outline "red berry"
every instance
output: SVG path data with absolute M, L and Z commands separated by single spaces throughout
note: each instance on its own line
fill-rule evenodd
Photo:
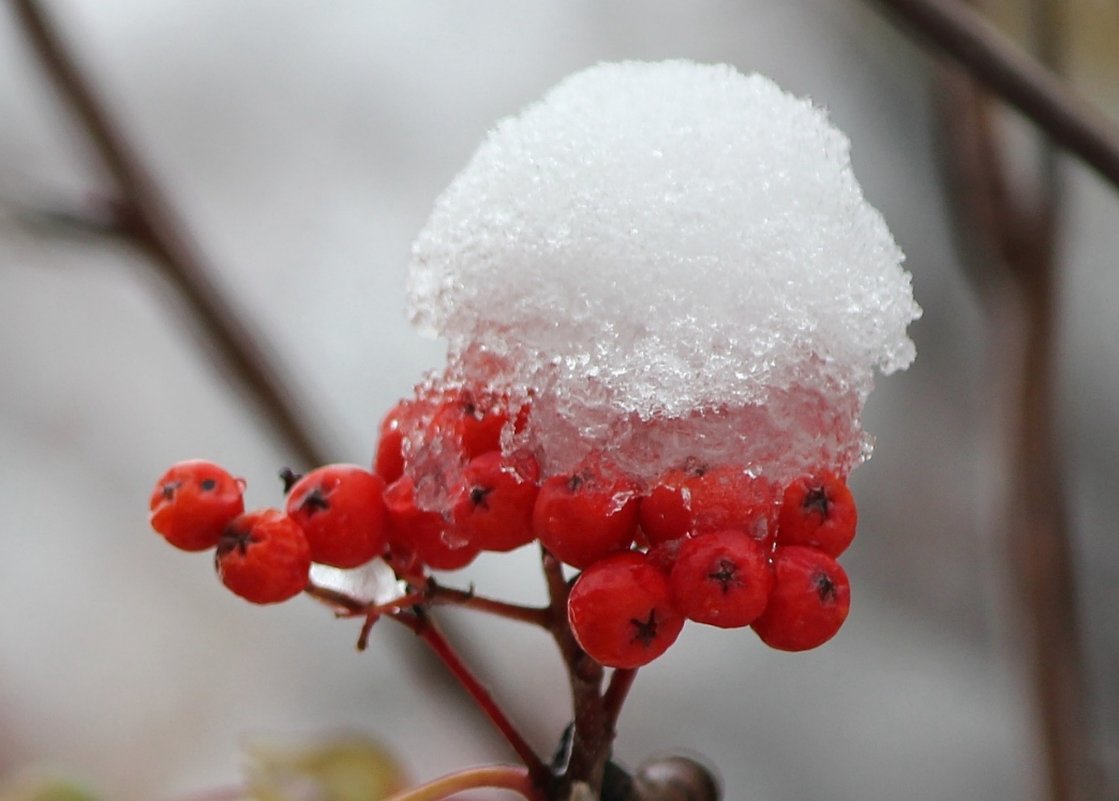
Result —
M 533 541 L 532 517 L 538 489 L 534 478 L 539 474 L 534 461 L 522 466 L 515 460 L 504 456 L 497 450 L 473 459 L 466 467 L 461 480 L 452 495 L 452 514 L 457 534 L 481 550 L 496 551 L 509 551 Z
M 779 549 L 774 558 L 775 581 L 765 611 L 751 626 L 767 645 L 784 651 L 801 651 L 817 647 L 835 635 L 848 615 L 850 600 L 849 581 L 842 567 L 830 557 L 816 549 L 793 546 Z
M 764 478 L 752 476 L 740 466 L 723 466 L 711 468 L 698 464 L 666 472 L 641 502 L 640 522 L 651 545 L 688 536 L 730 529 L 745 531 L 764 544 L 772 541 L 776 520 L 776 488 Z
M 646 496 L 641 499 L 639 515 L 641 528 L 650 545 L 677 540 L 687 535 L 693 526 L 690 499 L 690 491 L 687 486 L 687 482 L 698 475 L 693 469 L 682 469 L 670 470 L 661 477 Z
M 677 638 L 685 621 L 669 602 L 668 583 L 663 573 L 638 552 L 625 552 L 597 561 L 581 574 L 571 590 L 568 601 L 568 617 L 575 638 L 586 653 L 603 665 L 620 668 L 634 668 L 648 663 L 665 652 Z
M 303 531 L 295 521 L 278 510 L 264 509 L 244 514 L 229 523 L 218 542 L 215 561 L 219 578 L 232 592 L 253 603 L 266 604 L 281 602 L 299 594 L 308 584 L 311 564 L 310 549 Z
M 622 478 L 609 478 L 596 468 L 589 467 L 570 475 L 554 476 L 543 483 L 538 494 L 533 514 L 534 531 L 541 544 L 563 562 L 580 569 L 585 568 L 608 554 L 629 549 L 636 532 L 638 509 L 636 490 L 632 483 Z
M 829 471 L 817 476 L 803 477 L 793 482 L 785 491 L 778 524 L 778 544 L 814 547 L 833 557 L 837 557 L 846 550 L 855 536 L 857 523 L 857 511 L 854 499 L 844 479 Z
M 383 552 L 387 542 L 387 516 L 382 496 L 385 488 L 384 480 L 359 467 L 350 465 L 330 465 L 318 468 L 302 477 L 290 490 L 286 507 L 287 514 L 300 525 L 307 537 L 313 561 L 344 568 L 353 568 L 366 563 Z
M 776 527 L 778 488 L 764 478 L 752 476 L 739 466 L 720 466 L 706 471 L 688 482 L 693 520 L 692 531 L 695 535 L 730 529 L 742 530 L 768 547 L 772 542 Z
M 418 429 L 423 424 L 420 406 L 414 401 L 402 400 L 385 416 L 380 425 L 380 436 L 374 463 L 374 472 L 387 483 L 393 482 L 403 474 L 405 462 L 403 450 L 404 438 L 410 431 Z
M 175 464 L 158 480 L 150 498 L 150 522 L 153 528 L 175 547 L 188 551 L 206 550 L 216 545 L 226 525 L 244 511 L 243 495 L 244 481 L 232 476 L 221 467 L 209 461 L 191 460 Z
M 452 537 L 446 519 L 437 512 L 421 509 L 416 505 L 414 484 L 411 478 L 405 474 L 386 489 L 384 496 L 389 522 L 389 544 L 395 560 L 407 563 L 410 555 L 435 570 L 456 570 L 466 566 L 476 558 L 480 550 L 472 544 Z
M 458 445 L 465 461 L 501 448 L 501 435 L 509 417 L 503 403 L 491 396 L 476 393 L 464 388 L 454 392 L 437 409 L 431 422 L 432 431 L 430 435 L 438 438 L 448 436 Z
M 766 549 L 756 540 L 740 531 L 727 530 L 698 536 L 682 542 L 669 578 L 670 594 L 674 607 L 690 620 L 724 628 L 743 627 L 754 621 L 763 611 L 773 584 L 773 578 Z

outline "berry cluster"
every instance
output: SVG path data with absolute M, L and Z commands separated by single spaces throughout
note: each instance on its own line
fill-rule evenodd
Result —
M 513 413 L 502 399 L 458 389 L 400 403 L 384 418 L 372 471 L 349 465 L 328 465 L 300 477 L 287 473 L 286 508 L 244 512 L 243 482 L 209 462 L 184 462 L 170 469 L 158 482 L 151 498 L 151 525 L 175 546 L 188 550 L 215 549 L 218 575 L 233 592 L 257 604 L 284 601 L 307 587 L 312 562 L 352 569 L 381 556 L 413 587 L 431 571 L 466 567 L 481 551 L 506 552 L 535 541 L 562 562 L 580 571 L 568 594 L 568 622 L 581 648 L 603 665 L 630 669 L 652 661 L 674 643 L 686 620 L 725 628 L 750 627 L 772 648 L 795 651 L 813 648 L 832 638 L 845 620 L 849 605 L 849 582 L 836 560 L 855 537 L 856 507 L 843 477 L 824 470 L 783 487 L 736 465 L 707 465 L 693 459 L 646 486 L 615 468 L 603 454 L 591 455 L 572 473 L 542 477 L 537 454 L 515 444 L 529 413 L 527 406 Z
M 814 648 L 832 638 L 847 617 L 850 595 L 848 578 L 835 559 L 852 542 L 857 517 L 853 498 L 843 479 L 831 473 L 803 477 L 782 490 L 740 468 L 693 465 L 669 472 L 634 500 L 636 523 L 628 532 L 641 550 L 619 545 L 621 537 L 610 542 L 610 551 L 582 564 L 583 570 L 569 596 L 569 614 L 573 632 L 586 652 L 605 665 L 635 668 L 657 657 L 675 641 L 686 619 L 723 628 L 752 627 L 765 643 L 780 650 L 797 651 Z M 547 534 L 537 529 L 543 543 Z
M 174 546 L 193 552 L 216 548 L 215 564 L 220 579 L 231 591 L 251 602 L 263 604 L 285 601 L 307 588 L 312 561 L 346 569 L 361 566 L 385 552 L 386 523 L 383 481 L 376 475 L 353 465 L 328 465 L 300 477 L 293 476 L 284 510 L 266 508 L 244 513 L 244 482 L 213 463 L 195 459 L 174 465 L 158 481 L 150 499 L 151 526 Z

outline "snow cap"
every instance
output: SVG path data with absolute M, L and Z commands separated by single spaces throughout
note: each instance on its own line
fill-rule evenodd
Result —
M 439 200 L 413 248 L 409 282 L 410 317 L 419 330 L 448 340 L 448 366 L 442 382 L 470 385 L 533 404 L 527 428 L 505 442 L 535 449 L 546 474 L 569 471 L 591 451 L 605 452 L 625 470 L 647 481 L 689 458 L 737 464 L 780 481 L 825 467 L 845 473 L 869 456 L 871 442 L 858 421 L 877 369 L 886 374 L 908 366 L 916 354 L 906 326 L 920 315 L 901 254 L 880 214 L 866 202 L 850 168 L 848 139 L 830 124 L 824 111 L 785 92 L 764 76 L 741 74 L 730 66 L 672 62 L 601 64 L 571 76 L 518 115 L 500 121 Z

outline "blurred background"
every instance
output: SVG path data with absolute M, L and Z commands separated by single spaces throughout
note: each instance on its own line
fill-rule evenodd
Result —
M 730 799 L 839 801 L 1043 798 L 1042 747 L 1006 564 L 1015 538 L 999 508 L 1000 336 L 956 256 L 933 106 L 929 59 L 868 6 L 851 0 L 632 0 L 318 3 L 265 0 L 53 0 L 48 9 L 89 78 L 181 213 L 239 319 L 267 342 L 288 387 L 333 461 L 370 462 L 379 417 L 443 356 L 441 343 L 420 339 L 405 322 L 403 289 L 409 248 L 434 201 L 494 122 L 538 97 L 565 75 L 601 60 L 687 58 L 761 72 L 823 106 L 851 139 L 855 172 L 906 252 L 924 317 L 910 328 L 919 356 L 909 372 L 880 381 L 864 420 L 879 440 L 874 458 L 854 475 L 861 536 L 845 559 L 855 594 L 851 618 L 837 639 L 812 653 L 789 655 L 763 648 L 752 633 L 689 627 L 667 655 L 640 673 L 622 721 L 616 755 L 631 764 L 667 747 L 698 751 L 719 768 Z M 242 743 L 259 737 L 299 742 L 346 730 L 383 738 L 417 779 L 511 756 L 402 632 L 378 626 L 368 653 L 354 653 L 357 626 L 302 598 L 277 608 L 251 608 L 219 587 L 207 555 L 182 555 L 147 530 L 145 503 L 153 481 L 174 460 L 205 455 L 247 477 L 249 506 L 278 503 L 277 468 L 296 460 L 217 358 L 205 333 L 144 251 L 96 226 L 115 196 L 111 176 L 34 58 L 9 3 L 0 17 L 0 543 L 0 780 L 34 769 L 70 776 L 119 801 L 198 798 L 239 781 Z M 1058 471 L 1068 492 L 1089 698 L 1090 753 L 1114 798 L 1119 791 L 1119 561 L 1113 502 L 1119 471 L 1119 195 L 1094 175 L 1067 159 L 1057 254 Z M 459 641 L 541 751 L 550 751 L 567 721 L 568 696 L 552 644 L 536 632 L 448 611 Z M 1112 113 L 1119 113 L 1119 13 L 1110 0 L 1071 0 L 1063 5 L 1069 78 Z M 454 581 L 494 596 L 543 601 L 535 551 L 527 550 L 476 562 Z M 1022 11 L 1007 1 L 998 19 L 1017 32 Z

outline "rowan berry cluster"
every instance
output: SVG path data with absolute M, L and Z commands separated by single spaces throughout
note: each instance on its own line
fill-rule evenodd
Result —
M 528 406 L 512 414 L 503 400 L 460 389 L 401 402 L 384 418 L 372 470 L 350 465 L 328 465 L 298 477 L 286 471 L 286 507 L 243 512 L 243 482 L 211 462 L 194 461 L 177 464 L 160 478 L 151 497 L 151 523 L 173 546 L 192 551 L 216 548 L 217 573 L 228 588 L 253 603 L 275 603 L 292 597 L 307 587 L 312 562 L 352 569 L 381 556 L 409 584 L 433 570 L 448 571 L 465 567 L 482 551 L 507 552 L 534 541 L 578 572 L 568 599 L 568 620 L 579 646 L 604 666 L 631 668 L 651 662 L 675 641 L 686 620 L 726 628 L 751 627 L 770 647 L 792 651 L 814 648 L 834 636 L 848 615 L 849 579 L 836 560 L 855 537 L 856 506 L 844 478 L 826 470 L 781 487 L 736 465 L 707 465 L 694 458 L 646 487 L 612 466 L 604 454 L 591 455 L 573 472 L 542 478 L 537 459 L 528 449 L 504 448 L 527 421 Z M 445 468 L 437 478 L 443 488 L 432 504 L 420 502 L 429 477 L 414 470 L 435 450 Z

